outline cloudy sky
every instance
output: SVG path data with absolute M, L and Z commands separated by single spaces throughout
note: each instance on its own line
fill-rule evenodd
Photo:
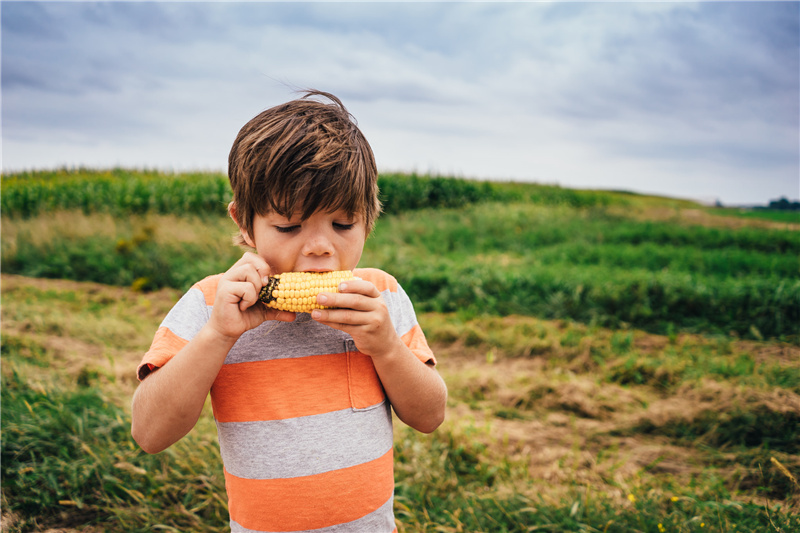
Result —
M 2 166 L 4 171 L 63 166 L 126 166 L 176 170 L 225 170 L 228 150 L 239 128 L 261 110 L 296 97 L 295 89 L 312 87 L 338 94 L 353 114 L 373 146 L 381 171 L 411 171 L 476 178 L 525 180 L 583 188 L 621 189 L 732 204 L 764 203 L 780 197 L 800 198 L 800 6 L 799 2 L 535 3 L 449 2 L 445 3 L 105 2 L 2 2 Z

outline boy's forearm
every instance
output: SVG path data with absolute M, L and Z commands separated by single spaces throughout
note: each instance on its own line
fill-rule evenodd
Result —
M 446 385 L 434 367 L 422 362 L 402 343 L 389 353 L 379 358 L 373 357 L 373 362 L 389 399 L 396 414 L 405 423 L 416 430 L 426 433 L 432 433 L 444 420 L 447 394 Z
M 195 337 L 162 368 L 155 371 L 141 382 L 134 395 L 132 406 L 132 437 L 147 453 L 158 453 L 179 440 L 193 428 L 199 418 L 209 391 L 235 339 L 222 337 L 204 327 Z

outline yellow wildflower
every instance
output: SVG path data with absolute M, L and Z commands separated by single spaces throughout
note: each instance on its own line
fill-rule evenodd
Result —
M 628 496 L 627 497 L 630 502 L 635 503 L 636 501 L 636 497 L 632 494 L 628 494 Z

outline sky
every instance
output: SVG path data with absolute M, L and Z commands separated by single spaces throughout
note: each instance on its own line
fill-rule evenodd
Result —
M 2 172 L 63 167 L 129 167 L 177 171 L 226 171 L 228 151 L 240 127 L 262 110 L 298 97 L 298 89 L 313 88 L 336 94 L 353 114 L 372 147 L 380 170 L 423 173 L 480 179 L 527 181 L 578 188 L 623 190 L 732 205 L 764 204 L 780 197 L 800 199 L 800 4 L 796 2 L 556 2 L 353 2 L 99 2 L 0 2 Z

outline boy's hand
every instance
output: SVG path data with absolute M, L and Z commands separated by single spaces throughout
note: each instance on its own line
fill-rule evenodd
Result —
M 339 293 L 322 293 L 317 296 L 317 303 L 337 309 L 312 310 L 312 319 L 350 334 L 360 352 L 371 357 L 378 376 L 394 411 L 403 422 L 420 431 L 428 433 L 436 429 L 444 419 L 447 391 L 443 381 L 434 367 L 417 358 L 397 334 L 391 321 L 387 307 L 377 288 L 370 282 L 363 280 L 353 280 L 340 284 Z
M 208 326 L 224 337 L 237 338 L 246 331 L 254 328 L 267 320 L 293 321 L 295 317 L 295 313 L 271 309 L 260 303 L 258 296 L 261 289 L 266 283 L 271 272 L 268 264 L 255 253 L 247 252 L 223 275 L 218 284 L 212 313 Z
M 397 342 L 402 343 L 395 330 L 385 303 L 378 290 L 371 282 L 363 280 L 352 280 L 340 284 L 339 293 L 320 293 L 317 297 L 317 303 L 337 309 L 312 310 L 311 317 L 319 322 L 350 334 L 360 352 L 378 358 L 393 351 Z

